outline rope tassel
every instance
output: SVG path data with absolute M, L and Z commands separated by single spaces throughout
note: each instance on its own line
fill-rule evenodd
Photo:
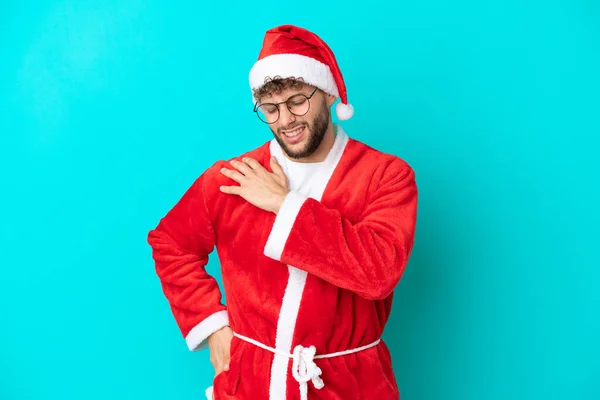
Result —
M 312 381 L 314 387 L 319 390 L 324 387 L 324 383 L 321 377 L 322 371 L 313 360 L 317 359 L 322 359 L 342 356 L 359 352 L 380 344 L 381 338 L 372 343 L 358 348 L 334 353 L 316 355 L 316 350 L 315 346 L 305 347 L 301 345 L 297 345 L 294 349 L 293 354 L 289 354 L 263 344 L 255 340 L 234 332 L 234 335 L 240 339 L 276 354 L 284 356 L 292 359 L 292 372 L 293 376 L 300 386 L 301 400 L 308 400 L 308 382 Z
M 311 381 L 316 389 L 321 389 L 324 387 L 324 383 L 320 376 L 322 373 L 321 369 L 315 364 L 314 359 L 316 352 L 315 346 L 311 346 L 308 348 L 299 345 L 295 347 L 293 354 L 293 368 L 292 372 L 295 379 L 300 385 L 301 400 L 307 400 L 307 393 L 308 391 L 307 382 Z

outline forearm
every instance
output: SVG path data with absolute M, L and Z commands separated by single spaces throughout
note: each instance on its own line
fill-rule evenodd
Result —
M 306 197 L 296 192 L 288 194 L 277 216 L 265 248 L 265 254 L 272 258 L 296 267 L 321 278 L 339 287 L 353 291 L 366 298 L 378 299 L 387 297 L 399 281 L 406 267 L 413 243 L 416 218 L 416 187 L 411 170 L 403 178 L 391 183 L 380 191 L 366 208 L 360 220 L 353 223 L 342 215 L 340 211 L 329 208 L 317 200 Z
M 190 350 L 197 350 L 206 347 L 206 337 L 229 323 L 226 308 L 221 302 L 222 297 L 217 281 L 205 271 L 207 260 L 214 247 L 215 235 L 204 201 L 202 186 L 203 176 L 200 176 L 177 203 L 148 235 L 147 240 L 151 247 L 156 271 L 161 283 L 163 291 L 170 305 L 173 314 Z
M 213 332 L 229 324 L 225 305 L 221 303 L 221 294 L 218 284 L 215 279 L 206 272 L 205 267 L 209 258 L 189 253 L 177 247 L 170 237 L 159 227 L 149 233 L 148 240 L 152 247 L 156 272 L 159 278 L 164 294 L 168 301 L 174 317 L 191 351 L 206 347 L 205 339 Z

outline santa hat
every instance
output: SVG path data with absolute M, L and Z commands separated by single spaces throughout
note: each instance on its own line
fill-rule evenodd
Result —
M 354 110 L 352 105 L 348 103 L 346 89 L 340 69 L 333 53 L 327 44 L 315 34 L 305 29 L 291 25 L 282 25 L 267 31 L 264 38 L 263 45 L 257 61 L 250 70 L 249 77 L 251 89 L 257 89 L 266 83 L 264 78 L 287 77 L 302 78 L 304 82 L 314 86 L 340 99 L 340 103 L 336 104 L 336 115 L 341 120 L 346 120 L 352 117 Z

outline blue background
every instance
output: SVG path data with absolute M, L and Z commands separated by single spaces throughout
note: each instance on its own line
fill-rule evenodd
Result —
M 407 160 L 416 171 L 420 194 L 419 219 L 414 254 L 396 293 L 394 310 L 385 337 L 391 349 L 403 400 L 600 399 L 600 297 L 598 159 L 600 127 L 600 3 L 591 0 L 362 2 L 220 2 L 128 0 L 5 2 L 0 5 L 0 250 L 0 400 L 144 399 L 201 399 L 214 374 L 207 353 L 189 353 L 176 327 L 154 271 L 146 235 L 200 173 L 218 159 L 230 158 L 272 139 L 271 133 L 253 114 L 247 77 L 268 28 L 288 22 L 316 31 L 335 50 L 356 116 L 343 124 L 350 136 Z M 218 259 L 213 254 L 208 271 L 218 275 Z

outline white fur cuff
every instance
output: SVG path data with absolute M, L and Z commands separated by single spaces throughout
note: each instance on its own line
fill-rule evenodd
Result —
M 224 327 L 229 325 L 227 310 L 222 310 L 211 315 L 202 321 L 189 332 L 185 339 L 188 347 L 190 351 L 198 351 L 208 347 L 207 338 L 213 333 Z
M 280 262 L 282 253 L 297 216 L 307 197 L 295 191 L 290 191 L 284 200 L 278 213 L 266 244 L 264 250 L 265 255 Z

